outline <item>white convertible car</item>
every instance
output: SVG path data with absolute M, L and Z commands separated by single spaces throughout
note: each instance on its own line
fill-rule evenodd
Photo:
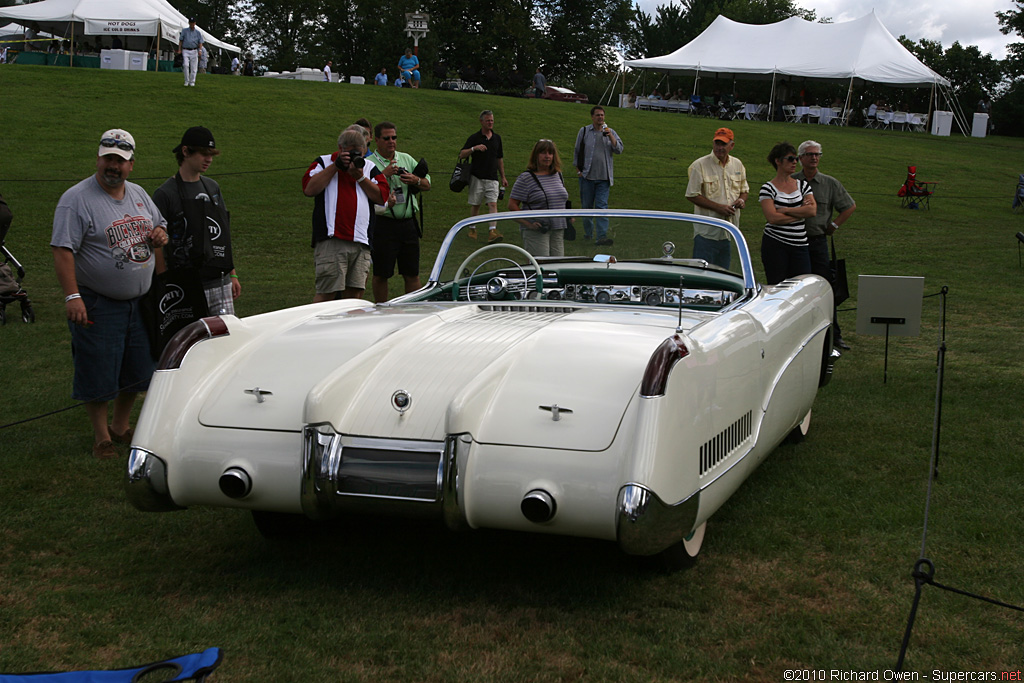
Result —
M 787 436 L 805 433 L 817 390 L 832 372 L 832 291 L 824 279 L 808 274 L 769 287 L 756 282 L 745 238 L 728 222 L 687 214 L 611 210 L 504 213 L 458 222 L 445 237 L 426 287 L 383 304 L 343 299 L 244 318 L 208 317 L 182 330 L 164 352 L 142 409 L 128 463 L 126 494 L 140 511 L 166 511 L 196 506 L 246 507 L 264 533 L 288 528 L 290 522 L 352 514 L 434 515 L 452 528 L 493 528 L 608 539 L 632 555 L 662 555 L 682 565 L 698 554 L 708 519 Z M 720 228 L 732 243 L 731 270 L 690 258 L 694 223 Z M 534 257 L 519 245 L 538 241 L 564 245 L 565 256 Z M 583 234 L 590 221 L 606 222 L 612 244 L 598 247 Z M 487 236 L 487 222 L 496 222 L 505 242 L 486 245 L 469 237 L 468 228 Z M 562 241 L 558 227 L 572 216 L 578 239 Z

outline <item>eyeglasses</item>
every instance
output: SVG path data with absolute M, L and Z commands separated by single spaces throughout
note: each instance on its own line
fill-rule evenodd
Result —
M 388 136 L 381 136 L 381 139 L 387 141 L 394 141 L 398 139 L 397 133 L 396 135 Z
M 791 162 L 795 163 L 799 158 L 796 156 L 791 155 L 784 157 L 783 156 L 782 160 L 787 162 Z
M 131 152 L 134 151 L 134 146 L 126 141 L 113 138 L 103 138 L 100 142 L 100 146 L 105 147 L 115 147 L 122 150 Z
M 823 154 L 822 152 L 814 153 L 810 152 L 806 152 L 801 155 L 802 156 L 807 156 L 812 157 L 819 158 L 824 155 Z

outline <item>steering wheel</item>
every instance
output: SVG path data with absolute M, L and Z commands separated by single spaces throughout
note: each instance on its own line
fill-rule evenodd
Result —
M 456 271 L 456 277 L 465 270 L 471 261 L 480 255 L 492 250 L 500 248 L 511 249 L 518 252 L 529 260 L 536 273 L 536 289 L 539 295 L 543 296 L 543 276 L 541 268 L 534 256 L 524 249 L 516 245 L 508 243 L 497 243 L 484 246 L 476 250 L 465 259 Z M 452 292 L 452 301 L 458 301 L 458 283 L 453 281 Z M 467 299 L 469 299 L 469 288 L 472 282 L 472 278 L 476 271 L 467 279 Z M 523 266 L 513 262 L 523 272 L 524 286 L 527 278 Z

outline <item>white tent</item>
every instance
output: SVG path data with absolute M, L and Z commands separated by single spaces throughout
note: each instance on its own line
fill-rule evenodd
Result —
M 83 35 L 94 36 L 135 36 L 158 37 L 177 45 L 180 30 L 188 26 L 188 19 L 165 0 L 43 0 L 32 4 L 0 8 L 0 21 L 5 19 L 34 29 L 69 38 Z M 203 30 L 204 40 L 208 46 L 220 48 L 232 52 L 240 52 L 240 48 L 222 41 Z
M 704 76 L 726 75 L 747 78 L 785 76 L 842 80 L 855 79 L 897 86 L 949 86 L 948 80 L 928 68 L 893 37 L 873 12 L 857 20 L 833 24 L 812 23 L 797 17 L 766 25 L 748 25 L 720 16 L 694 40 L 669 55 L 626 61 L 628 67 Z

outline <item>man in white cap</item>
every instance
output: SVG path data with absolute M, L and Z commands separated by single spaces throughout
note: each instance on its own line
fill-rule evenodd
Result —
M 155 263 L 154 250 L 167 244 L 165 221 L 145 190 L 127 179 L 134 166 L 135 141 L 127 131 L 112 128 L 102 135 L 96 163 L 96 173 L 67 190 L 59 201 L 55 211 L 51 243 L 58 279 L 65 296 L 66 313 L 71 333 L 74 368 L 73 399 L 83 401 L 94 431 L 93 456 L 104 460 L 118 455 L 113 442 L 131 443 L 130 413 L 138 392 L 146 391 L 154 368 L 149 339 L 141 317 L 140 301 L 150 288 Z M 108 424 L 108 401 L 114 402 L 112 422 Z
M 182 70 L 184 74 L 184 85 L 194 87 L 199 64 L 199 51 L 204 42 L 202 34 L 196 26 L 195 18 L 190 18 L 188 27 L 181 30 L 179 37 L 178 52 L 182 54 Z

